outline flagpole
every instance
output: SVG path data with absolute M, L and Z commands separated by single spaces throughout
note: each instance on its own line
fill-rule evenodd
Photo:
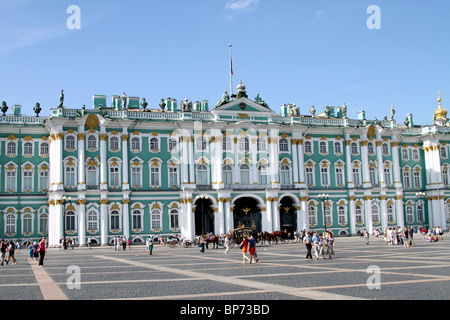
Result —
M 229 47 L 230 63 L 230 97 L 232 97 L 233 93 L 233 82 L 232 77 L 233 79 L 233 73 L 232 60 L 231 49 L 232 45 L 230 44 L 229 43 Z

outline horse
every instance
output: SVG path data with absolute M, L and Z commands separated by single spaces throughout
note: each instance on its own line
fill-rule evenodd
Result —
M 219 247 L 219 237 L 215 235 L 210 235 L 208 234 L 204 236 L 204 238 L 206 242 L 206 246 L 208 249 L 208 246 L 211 242 L 213 245 L 213 249 L 218 249 Z

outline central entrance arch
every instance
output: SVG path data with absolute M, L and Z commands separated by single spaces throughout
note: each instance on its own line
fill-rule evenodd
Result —
M 234 229 L 245 227 L 249 227 L 256 228 L 255 232 L 262 232 L 261 212 L 258 201 L 251 197 L 243 197 L 236 200 L 234 204 L 233 216 L 234 224 Z
M 279 212 L 280 216 L 280 227 L 282 232 L 287 231 L 288 234 L 292 235 L 297 228 L 297 214 L 294 201 L 290 196 L 286 196 L 281 199 Z
M 199 198 L 195 203 L 195 235 L 204 235 L 207 233 L 214 233 L 215 229 L 214 228 L 214 211 L 212 207 L 212 201 L 208 198 Z

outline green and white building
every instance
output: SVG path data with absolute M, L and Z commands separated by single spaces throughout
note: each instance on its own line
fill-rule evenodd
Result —
M 77 109 L 61 106 L 52 110 L 49 117 L 23 116 L 19 105 L 12 106 L 12 114 L 6 115 L 6 102 L 0 120 L 0 210 L 0 238 L 19 240 L 48 238 L 50 246 L 56 246 L 64 236 L 74 238 L 78 244 L 85 245 L 89 237 L 99 244 L 108 245 L 114 236 L 125 236 L 135 242 L 144 242 L 149 235 L 175 235 L 191 239 L 207 232 L 219 234 L 244 226 L 270 232 L 281 230 L 328 229 L 337 234 L 356 234 L 360 229 L 382 230 L 390 226 L 441 226 L 447 230 L 450 223 L 450 164 L 449 153 L 450 137 L 446 111 L 439 105 L 434 114 L 434 124 L 430 126 L 415 126 L 412 115 L 408 115 L 405 124 L 398 124 L 392 116 L 383 120 L 367 120 L 362 110 L 354 120 L 347 117 L 347 106 L 327 107 L 322 111 L 309 110 L 304 114 L 293 104 L 281 106 L 281 114 L 277 114 L 258 96 L 253 100 L 248 98 L 245 86 L 241 83 L 235 96 L 229 97 L 226 92 L 215 107 L 210 108 L 207 100 L 193 103 L 171 99 L 162 100 L 159 108 L 151 109 L 139 97 L 112 96 L 109 103 L 105 95 L 93 95 L 93 107 Z

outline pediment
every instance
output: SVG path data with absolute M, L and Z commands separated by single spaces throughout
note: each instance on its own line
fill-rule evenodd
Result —
M 266 107 L 247 98 L 243 97 L 243 98 L 238 99 L 225 104 L 212 110 L 213 113 L 218 114 L 236 113 L 240 112 L 251 113 L 262 113 L 271 114 L 275 113 L 271 109 Z

